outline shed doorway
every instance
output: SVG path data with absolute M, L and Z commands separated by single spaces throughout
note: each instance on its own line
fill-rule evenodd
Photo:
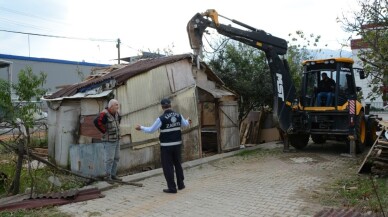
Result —
M 216 120 L 216 115 L 217 111 L 216 104 L 213 102 L 202 102 L 200 103 L 201 109 L 200 108 L 201 114 L 201 136 L 202 152 L 202 156 L 205 157 L 213 155 L 219 153 L 218 138 Z

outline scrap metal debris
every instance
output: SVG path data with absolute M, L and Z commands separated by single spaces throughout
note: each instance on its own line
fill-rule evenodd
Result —
M 55 193 L 51 193 L 43 195 L 36 195 L 30 198 L 21 201 L 4 204 L 0 205 L 0 211 L 9 211 L 21 209 L 28 209 L 44 207 L 49 206 L 63 205 L 71 203 L 79 202 L 94 199 L 105 197 L 98 188 L 90 188 L 92 189 L 78 190 L 71 190 L 63 192 Z
M 382 130 L 366 156 L 359 170 L 359 173 L 370 173 L 376 175 L 381 175 L 388 176 L 388 138 L 384 138 L 384 135 L 386 135 L 388 131 L 388 123 L 383 121 L 378 122 L 382 126 Z

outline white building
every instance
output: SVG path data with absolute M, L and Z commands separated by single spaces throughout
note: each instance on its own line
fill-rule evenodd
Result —
M 22 69 L 26 69 L 26 67 L 31 67 L 35 75 L 41 72 L 47 73 L 46 83 L 42 87 L 48 90 L 48 94 L 55 92 L 65 86 L 80 82 L 83 80 L 83 76 L 87 76 L 90 75 L 92 69 L 98 67 L 105 67 L 110 65 L 103 64 L 83 62 L 72 61 L 53 59 L 10 55 L 4 54 L 0 54 L 0 78 L 8 81 L 14 83 L 18 83 L 18 74 Z
M 355 72 L 356 85 L 362 88 L 363 96 L 363 102 L 362 100 L 363 105 L 368 104 L 375 108 L 383 108 L 384 104 L 384 102 L 381 95 L 372 100 L 366 97 L 368 97 L 372 91 L 371 82 L 371 78 L 369 77 L 365 79 L 361 80 L 357 72 Z M 359 59 L 358 54 L 361 49 L 368 49 L 367 44 L 363 43 L 361 39 L 353 39 L 355 40 L 351 40 L 351 48 L 353 56 L 354 64 L 353 68 L 354 67 L 362 68 L 362 61 Z

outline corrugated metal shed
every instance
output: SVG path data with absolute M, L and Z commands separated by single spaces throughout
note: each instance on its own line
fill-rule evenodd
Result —
M 217 128 L 219 147 L 219 152 L 240 148 L 239 144 L 234 142 L 234 138 L 239 138 L 239 130 L 232 130 L 227 118 L 232 117 L 232 122 L 237 124 L 237 103 L 233 104 L 234 108 L 229 108 L 230 104 L 222 103 L 237 100 L 233 93 L 222 87 L 223 83 L 210 69 L 206 64 L 202 63 L 200 68 L 193 66 L 190 54 L 179 55 L 154 59 L 141 60 L 132 64 L 108 73 L 100 73 L 101 77 L 97 77 L 61 90 L 46 99 L 50 103 L 49 120 L 51 132 L 49 128 L 49 142 L 53 147 L 49 148 L 50 156 L 54 156 L 57 163 L 62 166 L 68 166 L 68 158 L 70 158 L 72 170 L 93 175 L 99 175 L 98 165 L 99 161 L 93 161 L 87 149 L 94 151 L 85 145 L 97 142 L 101 135 L 91 122 L 104 107 L 112 96 L 120 102 L 120 112 L 122 116 L 120 127 L 121 138 L 120 142 L 121 146 L 119 166 L 120 171 L 150 165 L 158 167 L 160 163 L 159 132 L 148 134 L 134 130 L 137 123 L 149 127 L 162 112 L 160 105 L 160 100 L 166 97 L 172 100 L 172 108 L 186 117 L 190 117 L 192 121 L 191 125 L 183 130 L 183 136 L 182 157 L 183 161 L 192 160 L 202 157 L 201 133 L 202 129 L 202 116 L 214 117 L 209 127 L 213 129 Z M 59 139 L 63 137 L 57 129 L 64 129 L 63 125 L 67 126 L 67 121 L 62 118 L 66 116 L 60 113 L 66 112 L 61 107 L 68 107 L 70 102 L 77 102 L 80 112 L 76 117 L 80 119 L 74 124 L 78 130 L 72 137 L 77 141 L 66 139 L 67 144 L 75 144 L 72 148 L 72 153 L 68 156 L 68 145 L 64 144 Z M 204 102 L 216 103 L 218 107 L 220 104 L 224 109 L 216 108 L 217 114 L 210 110 L 202 111 Z M 202 101 L 201 95 L 206 95 L 206 101 Z M 215 113 L 204 115 L 207 111 Z M 226 116 L 220 119 L 218 115 Z M 83 146 L 76 147 L 80 144 L 86 144 Z M 221 113 L 225 109 L 227 114 Z M 61 156 L 57 153 L 66 153 Z

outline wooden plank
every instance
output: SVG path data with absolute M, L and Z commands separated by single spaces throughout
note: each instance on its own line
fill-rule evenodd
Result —
M 259 144 L 260 142 L 259 140 L 261 135 L 259 134 L 261 134 L 261 130 L 262 124 L 261 124 L 265 116 L 264 115 L 264 109 L 261 109 L 260 114 L 258 118 L 258 125 L 256 130 L 258 130 L 254 133 L 258 134 L 256 136 L 256 138 L 254 142 L 255 144 Z
M 257 122 L 254 122 L 254 126 L 252 130 L 252 134 L 250 142 L 251 144 L 255 144 L 258 136 L 258 133 L 257 132 L 260 124 L 258 120 Z
M 250 121 L 247 125 L 246 130 L 245 130 L 243 138 L 241 144 L 246 144 L 247 138 L 248 135 L 247 135 L 249 131 L 251 125 Z
M 378 142 L 379 144 L 388 145 L 388 142 L 387 141 L 379 140 Z
M 372 163 L 376 166 L 380 168 L 384 168 L 388 170 L 388 163 L 387 163 L 380 161 L 375 161 Z
M 246 144 L 249 144 L 251 142 L 251 138 L 254 125 L 254 124 L 252 121 L 248 130 L 246 142 Z
M 240 141 L 242 141 L 244 135 L 247 125 L 247 123 L 243 122 L 241 123 L 240 132 Z

